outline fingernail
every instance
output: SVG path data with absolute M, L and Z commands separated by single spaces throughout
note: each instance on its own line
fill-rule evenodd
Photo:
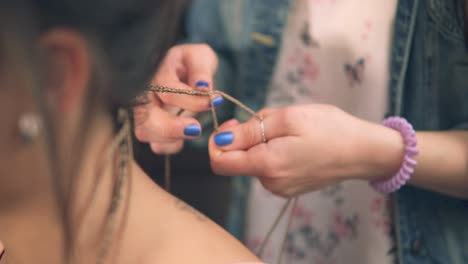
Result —
M 231 132 L 222 132 L 215 135 L 214 140 L 215 144 L 218 146 L 226 146 L 232 143 L 234 139 L 233 133 Z
M 209 83 L 205 81 L 198 81 L 197 83 L 196 81 L 196 85 L 195 83 L 196 88 L 209 88 Z
M 214 107 L 218 107 L 223 104 L 224 100 L 223 97 L 219 96 L 219 97 L 214 98 L 212 102 L 212 103 Z
M 189 125 L 191 126 L 187 126 L 184 130 L 184 134 L 187 136 L 196 136 L 200 135 L 201 131 L 201 128 L 197 125 Z

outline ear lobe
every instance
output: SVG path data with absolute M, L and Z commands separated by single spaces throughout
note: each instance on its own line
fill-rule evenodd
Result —
M 54 109 L 62 113 L 69 113 L 74 111 L 82 105 L 89 84 L 91 67 L 88 47 L 84 38 L 81 34 L 69 30 L 61 29 L 56 29 L 46 33 L 40 40 L 40 47 L 44 54 L 45 61 L 43 66 L 45 74 L 44 79 L 45 88 L 49 102 Z

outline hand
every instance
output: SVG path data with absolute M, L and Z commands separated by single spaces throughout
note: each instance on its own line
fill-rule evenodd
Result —
M 264 118 L 265 133 L 267 138 L 267 144 L 262 143 L 259 120 L 254 118 L 243 125 L 234 120 L 224 123 L 216 135 L 212 135 L 209 148 L 212 168 L 219 175 L 248 175 L 258 177 L 266 189 L 280 196 L 289 197 L 316 190 L 331 184 L 350 179 L 360 179 L 371 180 L 391 176 L 397 171 L 402 161 L 404 145 L 401 135 L 397 131 L 375 124 L 364 121 L 350 115 L 339 109 L 328 105 L 303 105 L 285 108 L 261 110 L 258 114 Z
M 135 133 L 138 140 L 150 143 L 152 151 L 158 154 L 173 154 L 179 152 L 183 147 L 185 139 L 192 139 L 198 137 L 201 133 L 201 124 L 193 117 L 195 113 L 210 110 L 210 99 L 206 97 L 200 97 L 176 94 L 148 92 L 139 99 L 145 103 L 134 108 L 135 124 Z M 205 90 L 212 89 L 213 80 L 217 67 L 217 57 L 215 53 L 209 46 L 201 44 L 191 44 L 175 46 L 169 50 L 154 78 L 152 84 L 187 90 L 192 89 L 196 89 Z M 216 107 L 222 103 L 222 98 L 214 98 Z M 177 116 L 177 113 L 183 109 L 182 116 Z

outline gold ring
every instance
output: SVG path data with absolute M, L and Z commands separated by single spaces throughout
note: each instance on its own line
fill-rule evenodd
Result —
M 263 117 L 260 117 L 259 119 L 260 125 L 260 129 L 261 133 L 262 143 L 266 143 L 267 141 L 265 133 L 265 129 Z

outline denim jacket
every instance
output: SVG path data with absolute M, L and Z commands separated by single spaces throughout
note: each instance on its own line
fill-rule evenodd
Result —
M 464 42 L 463 0 L 399 0 L 395 19 L 391 61 L 391 74 L 389 84 L 389 115 L 400 115 L 410 121 L 417 130 L 447 130 L 468 128 L 468 55 Z M 194 0 L 187 19 L 187 31 L 190 42 L 200 42 L 207 43 L 215 49 L 220 59 L 219 68 L 216 78 L 216 88 L 227 91 L 258 111 L 264 104 L 266 92 L 270 82 L 281 45 L 282 35 L 292 0 Z M 457 264 L 468 263 L 468 205 L 466 201 L 457 199 L 409 186 L 405 186 L 393 195 L 394 203 L 394 224 L 396 231 L 399 264 Z M 249 180 L 245 178 L 237 178 L 234 183 L 235 189 L 231 214 L 231 231 L 240 232 L 236 227 L 243 226 L 245 203 L 248 192 Z M 237 118 L 244 119 L 245 115 L 240 109 L 236 109 L 234 114 Z

